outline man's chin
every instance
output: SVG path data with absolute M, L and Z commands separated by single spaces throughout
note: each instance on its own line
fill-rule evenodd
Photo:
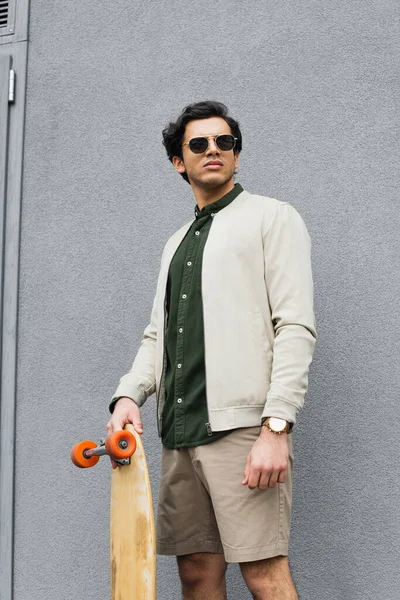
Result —
M 223 186 L 230 181 L 233 177 L 233 173 L 228 175 L 224 175 L 219 173 L 208 173 L 207 176 L 200 177 L 194 177 L 192 178 L 189 176 L 190 183 L 198 187 L 205 189 L 209 189 L 218 188 Z

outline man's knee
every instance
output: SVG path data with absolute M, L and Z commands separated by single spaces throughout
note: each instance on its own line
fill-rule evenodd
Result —
M 297 599 L 297 595 L 293 581 L 290 572 L 288 556 L 278 556 L 272 558 L 240 564 L 241 570 L 247 586 L 255 599 L 268 597 L 275 598 L 280 597 L 284 598 Z
M 183 585 L 191 588 L 200 585 L 207 580 L 211 584 L 219 584 L 224 579 L 226 568 L 226 563 L 223 555 L 210 553 L 196 553 L 177 557 L 178 566 L 180 579 Z

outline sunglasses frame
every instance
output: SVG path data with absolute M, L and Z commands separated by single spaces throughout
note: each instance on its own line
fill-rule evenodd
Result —
M 183 143 L 182 145 L 188 145 L 190 150 L 194 154 L 201 154 L 205 152 L 209 147 L 209 141 L 211 138 L 215 141 L 214 142 L 220 151 L 224 152 L 228 152 L 236 147 L 237 138 L 236 138 L 231 134 L 217 134 L 219 135 L 201 136 L 195 136 L 188 141 Z M 195 139 L 206 139 L 208 143 L 206 147 L 203 151 L 199 152 L 194 152 L 190 146 L 190 142 Z M 232 148 L 228 150 L 224 150 L 219 147 L 218 142 L 218 138 L 224 136 L 229 136 L 233 138 L 234 142 L 233 146 Z

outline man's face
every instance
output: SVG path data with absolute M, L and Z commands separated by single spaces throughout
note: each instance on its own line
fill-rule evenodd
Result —
M 220 150 L 216 144 L 214 139 L 210 137 L 208 147 L 202 154 L 194 154 L 186 144 L 182 146 L 183 158 L 177 157 L 173 157 L 173 163 L 176 169 L 180 173 L 186 173 L 191 184 L 201 188 L 210 189 L 221 186 L 233 179 L 234 171 L 238 164 L 238 153 L 234 150 L 224 151 Z M 220 117 L 213 117 L 205 119 L 192 121 L 187 124 L 184 135 L 183 142 L 188 142 L 191 138 L 201 136 L 207 137 L 225 134 L 232 134 L 230 127 L 224 119 Z

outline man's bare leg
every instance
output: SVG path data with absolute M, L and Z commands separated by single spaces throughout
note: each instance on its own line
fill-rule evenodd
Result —
M 223 554 L 207 553 L 196 553 L 177 557 L 178 567 L 182 588 L 183 600 L 226 600 L 226 588 L 225 579 L 226 563 Z
M 290 573 L 288 558 L 285 556 L 276 556 L 278 557 L 251 562 L 241 563 L 240 566 L 244 579 L 250 591 L 253 596 L 254 600 L 299 600 L 293 580 Z

